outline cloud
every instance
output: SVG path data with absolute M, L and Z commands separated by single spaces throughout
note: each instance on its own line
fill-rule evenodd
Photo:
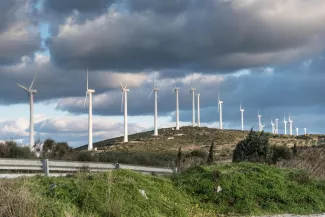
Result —
M 67 1 L 63 0 L 45 0 L 44 5 L 45 9 L 50 12 L 54 12 L 64 14 L 70 13 L 74 10 L 76 10 L 83 13 L 92 13 L 107 9 L 113 2 L 114 4 L 114 0 L 91 0 L 93 1 L 85 0 L 71 0 Z
M 22 0 L 3 0 L 0 4 L 0 51 L 1 49 L 0 58 L 0 65 L 7 64 L 11 64 L 19 61 L 22 56 L 27 55 L 32 55 L 35 51 L 40 49 L 41 39 L 37 29 L 33 22 L 30 11 L 31 0 L 24 1 Z
M 325 3 L 320 0 L 305 1 L 301 0 L 277 1 L 250 1 L 246 0 L 238 1 L 204 0 L 194 1 L 179 4 L 174 1 L 169 1 L 162 3 L 143 1 L 127 2 L 131 5 L 128 12 L 112 10 L 95 18 L 82 23 L 72 21 L 71 17 L 67 17 L 65 22 L 58 27 L 59 31 L 48 42 L 51 54 L 56 64 L 65 68 L 79 68 L 89 66 L 95 69 L 111 69 L 121 71 L 140 71 L 148 69 L 161 70 L 175 69 L 179 68 L 191 71 L 205 71 L 209 72 L 234 70 L 244 68 L 283 64 L 321 51 L 324 47 L 325 29 L 323 25 L 325 18 Z M 164 13 L 166 7 L 183 7 L 183 10 L 175 9 L 174 16 Z M 143 4 L 148 6 L 143 8 Z

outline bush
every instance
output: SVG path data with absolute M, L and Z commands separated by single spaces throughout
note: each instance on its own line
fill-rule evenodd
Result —
M 0 143 L 0 157 L 3 158 L 22 158 L 31 159 L 36 158 L 35 154 L 34 153 L 30 151 L 29 147 L 23 146 L 18 146 L 16 142 L 14 141 L 7 141 L 4 143 Z
M 263 132 L 254 132 L 252 128 L 251 130 L 247 137 L 236 145 L 233 155 L 233 162 L 249 161 L 250 162 L 271 163 L 272 161 L 272 149 L 271 149 L 268 136 L 262 131 Z
M 290 160 L 292 158 L 293 154 L 291 150 L 286 146 L 280 145 L 282 146 L 273 146 L 273 155 L 272 159 L 273 163 L 275 163 L 283 159 L 286 160 Z

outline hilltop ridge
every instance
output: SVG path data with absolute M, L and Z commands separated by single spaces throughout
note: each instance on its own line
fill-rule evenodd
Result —
M 215 142 L 215 155 L 217 160 L 227 160 L 232 159 L 232 152 L 238 142 L 246 137 L 249 131 L 246 131 L 226 129 L 221 130 L 213 128 L 203 127 L 192 127 L 186 126 L 177 131 L 173 128 L 165 128 L 159 129 L 159 136 L 155 137 L 153 135 L 153 131 L 150 131 L 129 135 L 129 143 L 123 143 L 123 137 L 113 138 L 93 143 L 94 148 L 98 148 L 96 152 L 103 152 L 137 154 L 142 154 L 151 155 L 164 158 L 162 160 L 170 161 L 176 157 L 179 147 L 182 147 L 182 151 L 189 152 L 196 150 L 207 152 L 212 142 Z M 290 136 L 286 135 L 273 135 L 267 132 L 270 136 L 270 141 L 271 145 L 286 145 L 291 148 L 295 143 L 298 146 L 311 146 L 325 143 L 325 136 L 323 135 Z M 74 149 L 77 150 L 86 150 L 88 145 L 85 145 Z

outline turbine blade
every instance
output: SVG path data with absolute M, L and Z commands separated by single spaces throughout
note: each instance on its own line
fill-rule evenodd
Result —
M 21 85 L 18 83 L 16 83 L 17 85 L 28 92 L 30 91 L 25 87 Z
M 153 89 L 149 95 L 148 100 L 149 100 L 153 92 Z
M 29 90 L 31 90 L 34 84 L 35 80 L 37 76 L 37 74 L 36 74 L 33 79 L 31 84 Z
M 89 81 L 88 83 L 89 79 L 88 76 L 89 78 L 88 71 L 88 66 L 87 69 L 87 91 L 89 88 L 89 83 L 88 85 Z
M 124 89 L 122 83 L 120 83 L 121 90 L 123 90 Z
M 121 112 L 123 112 L 124 96 L 124 92 L 122 92 L 121 101 Z
M 86 107 L 86 103 L 88 95 L 88 92 L 86 92 L 86 94 L 84 102 L 84 109 Z
M 127 87 L 127 83 L 124 88 L 125 90 Z

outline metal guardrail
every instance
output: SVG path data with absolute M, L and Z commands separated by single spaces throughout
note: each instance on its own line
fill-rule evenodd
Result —
M 49 159 L 41 160 L 36 160 L 14 159 L 6 159 L 0 158 L 0 170 L 3 171 L 15 171 L 15 170 L 27 172 L 30 171 L 38 171 L 42 172 L 47 176 L 52 176 L 52 172 L 54 172 L 53 175 L 62 173 L 67 174 L 75 172 L 80 170 L 85 169 L 89 171 L 94 172 L 106 171 L 116 169 L 126 169 L 144 173 L 152 173 L 167 174 L 171 174 L 175 172 L 175 170 L 168 168 L 162 168 L 142 166 L 132 165 L 119 164 L 105 163 L 81 162 L 52 161 L 47 160 Z M 28 175 L 29 177 L 32 173 L 22 173 L 17 176 L 24 175 Z M 3 177 L 7 177 L 8 174 L 0 174 L 0 178 Z M 10 176 L 14 177 L 18 174 L 11 173 L 10 172 Z M 34 173 L 35 175 L 40 173 Z

